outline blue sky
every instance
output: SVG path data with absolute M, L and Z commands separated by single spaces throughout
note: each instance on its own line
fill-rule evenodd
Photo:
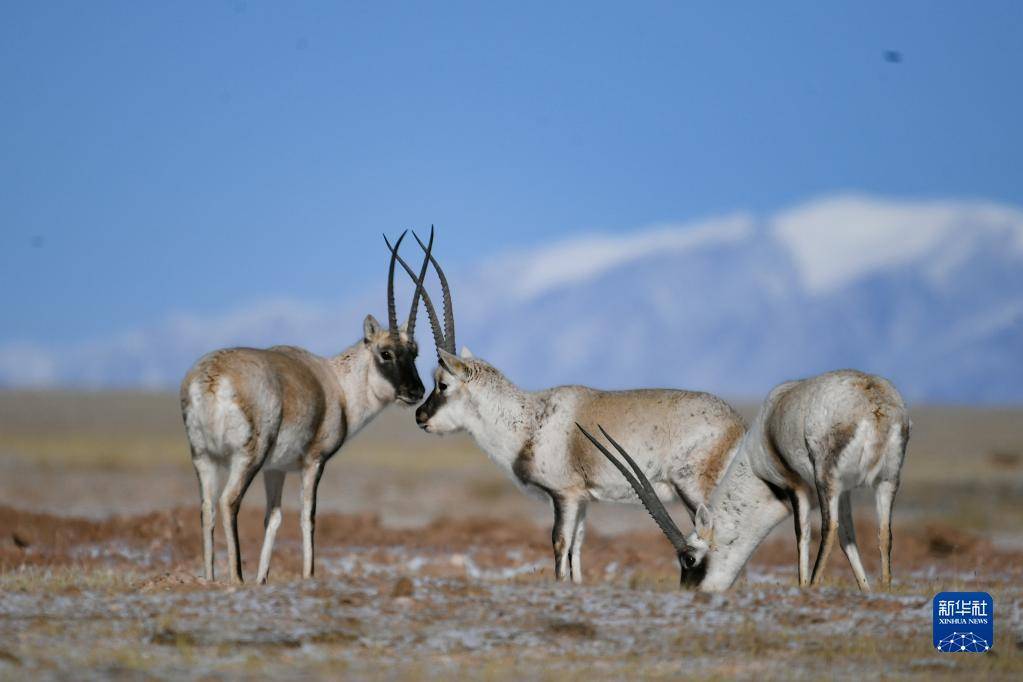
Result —
M 0 341 L 72 342 L 151 322 L 175 311 L 214 312 L 277 295 L 328 303 L 382 284 L 386 257 L 379 233 L 436 223 L 450 267 L 550 238 L 593 231 L 624 232 L 658 221 L 685 220 L 740 209 L 771 211 L 828 192 L 854 190 L 900 197 L 973 197 L 1023 205 L 1023 87 L 1023 3 L 734 3 L 728 8 L 707 3 L 504 3 L 306 3 L 231 2 L 198 3 L 6 3 L 0 14 L 0 304 L 4 312 Z M 882 58 L 892 48 L 902 55 L 898 64 Z

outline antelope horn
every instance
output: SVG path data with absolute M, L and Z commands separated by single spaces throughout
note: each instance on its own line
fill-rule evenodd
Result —
M 455 341 L 455 326 L 454 322 L 452 301 L 449 286 L 445 275 L 439 264 L 433 256 L 428 254 L 430 262 L 432 263 L 437 273 L 442 289 L 442 298 L 444 317 L 444 332 L 445 350 L 453 354 L 457 353 Z M 427 248 L 420 239 L 417 234 L 413 230 L 413 235 L 421 247 L 426 251 Z M 431 234 L 433 229 L 431 225 Z
M 633 471 L 636 478 L 648 494 L 659 500 L 654 489 L 642 470 L 638 465 L 626 452 L 614 438 L 598 423 L 598 428 L 602 434 L 625 459 Z
M 421 268 L 419 277 L 416 281 L 417 285 L 412 301 L 410 312 L 408 316 L 407 327 L 407 333 L 410 339 L 414 339 L 414 333 L 419 301 L 425 279 L 430 263 L 432 246 L 434 241 L 434 229 L 431 225 L 431 231 L 425 257 Z
M 643 505 L 678 553 L 688 548 L 685 538 L 655 493 L 649 481 L 635 462 L 615 440 L 611 438 L 603 428 L 598 426 L 603 434 L 634 470 L 636 477 L 598 441 L 577 422 L 576 425 L 586 437 L 623 475 L 635 491 Z
M 394 338 L 399 334 L 394 292 L 394 282 L 395 262 L 398 255 L 398 250 L 402 241 L 407 234 L 407 230 L 398 238 L 395 248 L 392 250 L 389 268 L 387 294 L 387 299 L 389 331 Z
M 400 263 L 407 273 L 417 283 L 417 289 L 421 292 L 423 301 L 426 307 L 434 338 L 436 348 L 443 348 L 443 335 L 436 312 L 428 293 L 423 285 L 422 279 L 417 280 L 415 273 L 411 268 L 397 253 L 396 247 L 392 247 L 385 234 L 385 242 L 399 264 Z

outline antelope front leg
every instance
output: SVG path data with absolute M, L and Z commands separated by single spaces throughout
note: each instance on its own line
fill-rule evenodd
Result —
M 305 468 L 302 473 L 302 496 L 301 527 L 303 539 L 303 578 L 312 578 L 314 574 L 314 537 L 317 489 L 323 470 L 323 461 L 316 461 Z
M 555 569 L 556 579 L 560 581 L 571 579 L 571 550 L 573 545 L 580 504 L 578 500 L 564 498 L 556 494 L 550 494 L 554 507 L 555 520 L 552 532 L 552 541 L 555 559 Z
M 586 502 L 581 502 L 578 510 L 570 553 L 571 576 L 573 583 L 582 584 L 582 574 L 581 553 L 585 532 Z

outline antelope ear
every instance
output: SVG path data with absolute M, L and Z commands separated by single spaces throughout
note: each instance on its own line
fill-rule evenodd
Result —
M 467 346 L 463 346 L 461 350 L 460 357 L 464 359 L 470 359 L 474 357 L 474 356 Z
M 697 536 L 706 541 L 710 541 L 713 533 L 713 516 L 709 508 L 700 503 L 695 516 L 695 527 Z
M 364 324 L 363 328 L 364 334 L 364 341 L 369 342 L 380 332 L 382 328 L 380 324 L 372 314 L 368 314 L 364 320 Z
M 464 381 L 468 379 L 470 372 L 469 365 L 461 358 L 442 349 L 438 349 L 439 360 L 444 369 L 461 380 Z

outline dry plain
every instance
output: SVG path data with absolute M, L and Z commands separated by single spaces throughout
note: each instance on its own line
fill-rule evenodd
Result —
M 197 495 L 175 397 L 171 394 L 0 392 L 0 679 L 335 677 L 386 679 L 471 677 L 488 679 L 760 678 L 887 677 L 1020 679 L 1023 672 L 1023 410 L 922 407 L 912 409 L 915 427 L 896 512 L 893 591 L 861 596 L 840 551 L 833 556 L 824 588 L 806 591 L 796 589 L 791 523 L 778 526 L 731 593 L 709 596 L 677 589 L 677 566 L 668 545 L 640 509 L 621 505 L 593 508 L 584 556 L 585 586 L 552 583 L 547 506 L 522 494 L 465 437 L 436 438 L 416 431 L 411 411 L 391 408 L 329 463 L 320 489 L 317 579 L 300 581 L 295 480 L 284 491 L 287 508 L 269 585 L 233 587 L 200 581 Z M 984 655 L 939 655 L 930 645 L 930 599 L 936 592 L 949 589 L 990 590 L 996 601 L 995 649 Z M 263 487 L 256 482 L 243 505 L 242 542 L 247 578 L 254 572 L 262 527 Z M 858 533 L 868 568 L 876 576 L 872 503 L 862 497 L 856 501 Z M 218 567 L 223 571 L 223 545 L 218 536 Z

